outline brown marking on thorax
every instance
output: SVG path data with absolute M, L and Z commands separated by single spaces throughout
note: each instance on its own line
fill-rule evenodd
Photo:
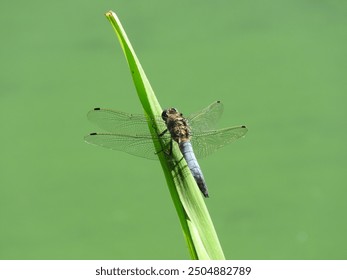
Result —
M 183 116 L 183 115 L 173 108 L 168 108 L 170 109 L 164 110 L 162 115 L 163 119 L 165 122 L 173 140 L 177 142 L 177 143 L 186 142 L 190 140 L 191 134 L 190 128 L 188 122 Z

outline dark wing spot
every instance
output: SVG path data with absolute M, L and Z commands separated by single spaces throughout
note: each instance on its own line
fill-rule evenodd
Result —
M 218 100 L 217 102 L 216 100 L 216 103 L 220 103 L 222 102 Z
M 94 108 L 94 110 L 102 110 L 99 108 Z
M 242 128 L 246 128 L 246 126 L 244 125 L 241 126 Z
M 90 135 L 97 135 L 97 133 L 90 133 Z

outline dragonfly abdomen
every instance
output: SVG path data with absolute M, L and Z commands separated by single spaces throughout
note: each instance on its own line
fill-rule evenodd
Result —
M 183 156 L 184 157 L 191 172 L 199 188 L 205 197 L 208 197 L 208 191 L 206 183 L 200 167 L 194 153 L 192 145 L 189 140 L 184 142 L 179 142 L 179 147 Z

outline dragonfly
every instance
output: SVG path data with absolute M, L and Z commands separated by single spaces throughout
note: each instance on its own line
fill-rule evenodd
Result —
M 200 190 L 205 197 L 209 197 L 207 185 L 197 159 L 203 158 L 211 154 L 217 150 L 227 145 L 244 136 L 248 130 L 244 125 L 231 127 L 220 129 L 215 128 L 223 112 L 223 104 L 219 101 L 217 101 L 203 109 L 186 117 L 175 108 L 169 108 L 163 111 L 161 116 L 156 116 L 152 119 L 147 119 L 144 115 L 138 114 L 131 114 L 110 109 L 95 108 L 88 112 L 87 116 L 90 121 L 96 124 L 107 133 L 91 133 L 85 137 L 85 142 L 106 148 L 125 152 L 129 154 L 149 159 L 158 159 L 158 154 L 155 149 L 155 141 L 159 144 L 166 143 L 167 147 L 163 147 L 162 151 L 169 155 L 172 148 L 173 142 L 177 143 L 184 158 Z M 153 137 L 149 130 L 148 120 L 154 128 L 156 123 L 162 124 L 165 129 L 161 132 L 157 130 L 157 136 Z

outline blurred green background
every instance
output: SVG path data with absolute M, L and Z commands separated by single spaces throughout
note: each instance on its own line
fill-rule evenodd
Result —
M 282 1 L 139 1 L 62 1 L 50 2 L 37 0 L 26 2 L 3 2 L 0 11 L 1 30 L 0 123 L 0 259 L 189 259 L 188 251 L 159 163 L 83 143 L 83 136 L 98 129 L 86 120 L 86 112 L 96 106 L 112 108 L 128 112 L 142 112 L 124 57 L 114 32 L 103 14 L 112 8 L 119 16 L 162 106 L 175 106 L 186 114 L 201 109 L 216 100 L 222 100 L 225 109 L 220 127 L 244 124 L 250 128 L 247 136 L 200 162 L 210 191 L 210 198 L 206 201 L 227 259 L 347 259 L 347 198 L 347 133 L 346 128 L 347 108 L 347 2 L 302 0 Z

